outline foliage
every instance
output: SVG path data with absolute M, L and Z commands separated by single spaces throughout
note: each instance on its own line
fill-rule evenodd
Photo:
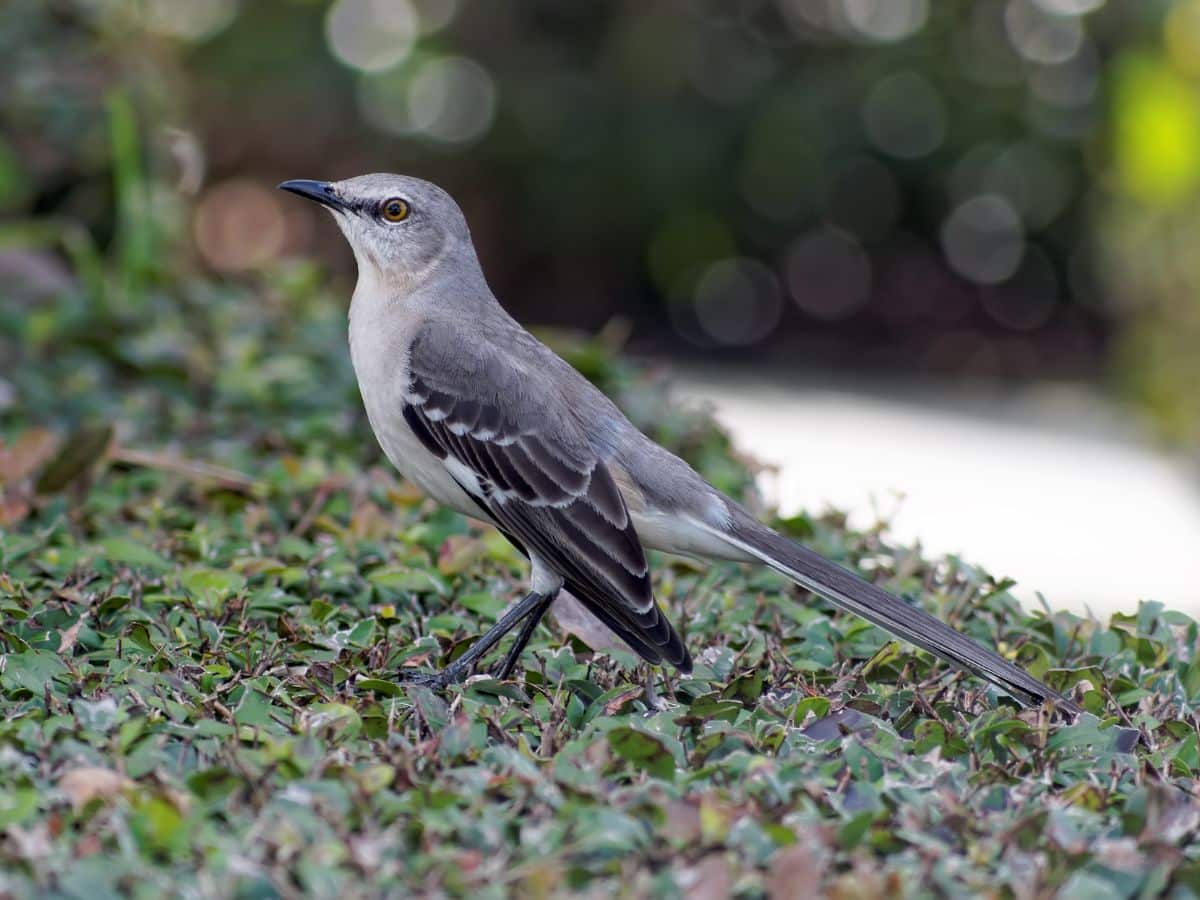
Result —
M 400 668 L 440 664 L 460 653 L 522 588 L 523 563 L 500 539 L 422 500 L 383 466 L 360 408 L 344 346 L 344 310 L 312 265 L 274 262 L 236 281 L 207 275 L 183 249 L 185 202 L 150 176 L 128 93 L 82 98 L 48 89 L 69 124 L 82 118 L 105 139 L 79 142 L 97 156 L 68 178 L 70 199 L 56 207 L 45 187 L 1 228 L 0 376 L 0 893 L 17 896 L 233 896 L 607 893 L 703 896 L 941 894 L 1116 896 L 1200 893 L 1197 623 L 1150 602 L 1105 624 L 1062 613 L 1022 612 L 1000 583 L 960 559 L 932 560 L 832 518 L 780 521 L 779 526 L 1001 650 L 1072 695 L 1096 715 L 1069 726 L 1007 701 L 763 572 L 655 558 L 655 589 L 699 658 L 691 678 L 670 677 L 671 706 L 649 710 L 630 653 L 596 653 L 551 622 L 539 629 L 514 682 L 479 678 L 442 696 L 397 682 Z M 660 386 L 618 359 L 619 322 L 592 339 L 546 336 L 649 431 L 735 494 L 749 489 L 747 468 L 703 415 L 667 411 Z M 33 33 L 47 10 L 81 30 L 76 4 L 21 4 Z M 30 115 L 31 92 L 6 105 L 5 116 Z
M 241 447 L 244 480 L 155 455 L 136 460 L 118 446 L 64 483 L 36 475 L 54 466 L 53 442 L 28 429 L 7 444 L 2 467 L 6 496 L 31 499 L 34 509 L 0 536 L 0 712 L 1 889 L 17 895 L 154 896 L 186 889 L 198 896 L 374 895 L 415 891 L 499 896 L 513 889 L 540 896 L 569 888 L 640 894 L 787 896 L 822 888 L 845 896 L 1000 891 L 1008 895 L 1129 896 L 1200 889 L 1193 779 L 1199 766 L 1195 706 L 1200 690 L 1196 623 L 1151 603 L 1106 625 L 1065 614 L 1025 614 L 992 578 L 957 560 L 933 562 L 830 520 L 781 523 L 832 557 L 859 567 L 1081 698 L 1102 717 L 1067 726 L 1015 707 L 866 625 L 798 594 L 774 575 L 656 559 L 656 590 L 699 657 L 694 676 L 670 679 L 675 701 L 665 712 L 647 711 L 629 653 L 594 654 L 553 627 L 541 627 L 513 683 L 482 677 L 443 696 L 396 682 L 398 668 L 438 664 L 460 652 L 520 589 L 524 566 L 504 542 L 425 502 L 381 467 L 360 470 L 357 454 L 314 445 L 305 453 Z
M 655 559 L 655 589 L 699 658 L 692 678 L 671 678 L 672 707 L 649 711 L 628 652 L 595 653 L 551 623 L 539 630 L 514 682 L 478 679 L 442 697 L 396 681 L 398 669 L 453 659 L 522 590 L 523 563 L 501 539 L 423 501 L 384 467 L 361 414 L 344 348 L 344 312 L 308 266 L 283 266 L 252 282 L 213 281 L 117 251 L 110 262 L 82 244 L 73 269 L 27 287 L 0 322 L 8 401 L 0 453 L 0 821 L 0 890 L 16 895 L 109 896 L 190 892 L 199 896 L 552 893 L 563 890 L 699 896 L 983 891 L 1128 896 L 1169 887 L 1183 897 L 1200 883 L 1193 839 L 1200 815 L 1191 794 L 1199 759 L 1194 705 L 1200 689 L 1196 623 L 1151 603 L 1106 625 L 1065 614 L 1024 614 L 999 583 L 959 560 L 932 561 L 833 519 L 781 521 L 780 527 L 918 602 L 1074 694 L 1099 716 L 1068 727 L 1018 709 L 853 618 L 837 614 L 767 573 Z M 613 355 L 615 328 L 589 341 L 547 336 L 655 435 L 735 493 L 749 484 L 723 436 L 700 416 L 668 411 L 659 389 Z M 22 251 L 31 271 L 56 271 L 57 260 L 33 243 Z M 131 308 L 122 285 L 141 284 L 140 307 Z

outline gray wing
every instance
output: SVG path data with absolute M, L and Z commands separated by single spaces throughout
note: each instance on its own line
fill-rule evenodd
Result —
M 519 548 L 537 556 L 562 576 L 569 590 L 640 655 L 654 664 L 663 660 L 690 672 L 691 660 L 681 638 L 654 601 L 645 555 L 614 479 L 566 408 L 549 370 L 522 368 L 537 365 L 536 357 L 527 360 L 499 354 L 489 344 L 473 347 L 467 359 L 456 335 L 443 327 L 428 324 L 415 338 L 409 355 L 409 380 L 403 393 L 405 421 L 425 447 L 441 459 L 457 482 Z

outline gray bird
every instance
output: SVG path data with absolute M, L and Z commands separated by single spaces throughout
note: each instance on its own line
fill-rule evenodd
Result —
M 941 622 L 767 527 L 707 482 L 686 463 L 639 432 L 607 397 L 513 319 L 500 305 L 486 283 L 464 215 L 453 199 L 436 185 L 411 177 L 376 173 L 337 182 L 291 180 L 279 187 L 326 206 L 350 244 L 358 265 L 358 279 L 349 311 L 349 340 L 354 369 L 371 426 L 390 462 L 436 501 L 496 527 L 531 560 L 531 590 L 459 659 L 423 680 L 440 688 L 462 678 L 507 633 L 520 625 L 518 637 L 495 674 L 507 678 L 538 623 L 562 590 L 570 593 L 649 664 L 669 663 L 686 673 L 693 665 L 686 645 L 654 599 L 644 548 L 697 557 L 768 565 L 798 585 L 989 682 L 1028 706 L 1051 700 L 1061 709 L 1076 713 L 1079 707 L 1024 671 Z

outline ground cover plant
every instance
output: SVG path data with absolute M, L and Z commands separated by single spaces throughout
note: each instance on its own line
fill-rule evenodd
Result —
M 971 563 L 891 545 L 883 528 L 855 533 L 835 515 L 795 517 L 780 526 L 1021 662 L 1096 714 L 1072 725 L 1014 704 L 765 573 L 656 558 L 655 587 L 698 658 L 692 677 L 671 679 L 672 707 L 648 711 L 631 653 L 595 651 L 554 625 L 540 627 L 515 681 L 476 680 L 441 695 L 397 682 L 398 669 L 441 662 L 459 652 L 522 590 L 523 562 L 501 539 L 425 502 L 383 466 L 362 414 L 347 360 L 343 301 L 310 266 L 288 264 L 251 281 L 214 281 L 191 272 L 139 215 L 126 215 L 110 254 L 69 229 L 8 228 L 1 236 L 18 266 L 0 308 L 0 893 L 13 896 L 329 896 L 613 894 L 698 897 L 940 895 L 1127 897 L 1200 893 L 1197 623 L 1148 601 L 1104 622 L 1043 610 L 1022 611 L 999 581 Z M 617 327 L 589 341 L 549 336 L 644 427 L 734 494 L 748 491 L 748 468 L 703 416 L 669 410 L 657 381 L 619 361 Z M 140 190 L 127 116 L 118 100 L 112 108 L 120 196 Z

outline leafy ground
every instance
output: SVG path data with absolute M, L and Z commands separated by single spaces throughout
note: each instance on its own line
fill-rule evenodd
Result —
M 0 303 L 0 642 L 0 894 L 16 896 L 202 896 L 548 895 L 564 891 L 653 896 L 956 895 L 1123 897 L 1200 893 L 1197 713 L 1197 623 L 1150 603 L 1106 623 L 1020 610 L 1001 584 L 961 560 L 932 560 L 831 519 L 792 519 L 781 526 L 1019 660 L 1084 703 L 1098 717 L 1063 726 L 1000 697 L 764 573 L 656 559 L 656 588 L 699 659 L 693 677 L 672 680 L 673 707 L 648 715 L 630 654 L 594 652 L 550 623 L 539 630 L 515 682 L 475 681 L 444 696 L 396 683 L 398 669 L 441 662 L 462 650 L 522 590 L 523 564 L 502 541 L 423 501 L 379 464 L 346 363 L 343 308 L 304 266 L 281 270 L 250 286 L 170 278 L 152 268 L 157 255 L 126 235 L 124 260 L 112 271 L 80 235 L 66 235 L 67 268 L 29 232 L 19 236 L 29 276 Z M 613 359 L 603 340 L 570 344 L 571 358 L 646 426 L 731 491 L 745 490 L 747 471 L 703 418 L 665 412 L 660 391 Z

